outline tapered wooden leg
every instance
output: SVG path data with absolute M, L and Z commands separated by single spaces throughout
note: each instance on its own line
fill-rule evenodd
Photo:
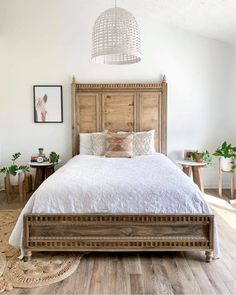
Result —
M 231 199 L 234 199 L 234 195 L 235 185 L 235 181 L 234 172 L 232 172 L 231 175 Z
M 195 166 L 193 167 L 192 168 L 193 176 L 193 180 L 198 186 L 202 192 L 203 193 L 204 193 L 204 189 L 203 182 L 202 180 L 200 167 Z
M 54 172 L 54 166 L 48 166 L 50 167 L 46 167 L 45 172 L 45 179 L 52 175 Z
M 220 162 L 219 163 L 219 172 L 218 187 L 219 197 L 222 197 L 222 181 L 223 173 L 221 169 Z
M 32 253 L 31 251 L 25 251 L 25 253 L 24 260 L 27 261 L 31 261 Z
M 213 255 L 213 251 L 205 251 L 206 258 L 206 262 L 208 262 L 208 263 L 212 261 Z
M 36 170 L 35 181 L 34 186 L 34 190 L 36 190 L 40 185 L 43 181 L 44 180 L 44 176 L 45 172 L 44 167 L 37 167 Z
M 19 173 L 18 176 L 18 180 L 19 192 L 20 202 L 23 202 L 24 200 L 24 189 L 23 176 L 25 176 L 25 173 Z
M 7 200 L 8 204 L 11 200 L 12 202 L 12 188 L 10 184 L 10 178 L 8 172 L 6 175 L 6 186 Z
M 190 177 L 192 172 L 192 170 L 191 166 L 187 166 L 183 165 L 183 171 L 186 175 Z

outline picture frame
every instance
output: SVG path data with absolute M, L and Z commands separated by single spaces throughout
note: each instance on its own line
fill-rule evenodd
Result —
M 189 150 L 184 150 L 184 160 L 185 160 L 189 161 L 193 159 L 191 157 L 193 153 L 197 152 L 197 150 L 193 150 L 187 149 Z
M 34 85 L 33 88 L 33 96 L 34 118 L 34 122 L 37 123 L 63 123 L 63 96 L 62 85 Z

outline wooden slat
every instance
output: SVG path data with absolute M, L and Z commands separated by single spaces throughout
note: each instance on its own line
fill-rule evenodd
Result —
M 155 131 L 155 136 L 156 150 L 159 151 L 161 150 L 161 140 L 159 140 L 161 137 L 161 92 L 157 93 L 144 92 L 140 93 L 140 120 L 139 127 L 140 131 L 148 131 L 152 129 L 156 130 Z
M 103 130 L 115 131 L 134 131 L 134 126 L 136 125 L 135 118 L 135 106 L 134 108 L 136 98 L 134 93 L 108 93 L 103 96 Z

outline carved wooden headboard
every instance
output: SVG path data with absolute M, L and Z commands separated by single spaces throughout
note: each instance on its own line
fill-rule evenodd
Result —
M 73 156 L 79 154 L 79 133 L 85 133 L 97 132 L 106 130 L 115 131 L 145 131 L 153 129 L 156 131 L 155 139 L 156 151 L 166 154 L 167 150 L 167 84 L 164 76 L 162 83 L 115 84 L 78 84 L 73 77 L 72 86 L 72 150 Z

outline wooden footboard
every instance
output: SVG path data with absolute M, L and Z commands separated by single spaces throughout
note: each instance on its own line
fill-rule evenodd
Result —
M 198 215 L 172 214 L 168 215 L 164 214 L 145 214 L 143 215 L 137 214 L 38 214 L 28 214 L 24 216 L 23 247 L 28 258 L 32 255 L 32 251 L 77 251 L 81 252 L 100 251 L 125 251 L 178 251 L 201 250 L 205 251 L 207 262 L 211 261 L 213 248 L 214 219 L 214 215 L 202 214 Z

